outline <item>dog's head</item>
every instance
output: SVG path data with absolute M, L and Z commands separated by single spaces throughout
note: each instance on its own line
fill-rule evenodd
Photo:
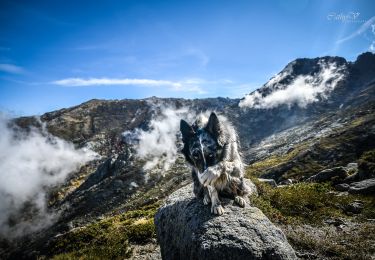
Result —
M 180 124 L 180 128 L 184 145 L 182 152 L 185 156 L 186 160 L 201 173 L 209 167 L 215 165 L 221 160 L 222 148 L 218 141 L 218 137 L 220 133 L 220 123 L 218 118 L 214 112 L 212 112 L 206 125 L 202 126 L 198 124 L 194 124 L 191 127 L 185 120 L 181 120 Z

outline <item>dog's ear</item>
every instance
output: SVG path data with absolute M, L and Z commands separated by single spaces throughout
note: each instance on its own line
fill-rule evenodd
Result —
M 217 116 L 213 111 L 210 116 L 207 124 L 205 128 L 213 137 L 218 138 L 220 134 L 220 124 L 219 120 Z
M 182 134 L 183 141 L 184 143 L 188 141 L 190 138 L 190 137 L 194 135 L 194 131 L 192 127 L 184 120 L 181 119 L 180 124 L 180 130 Z

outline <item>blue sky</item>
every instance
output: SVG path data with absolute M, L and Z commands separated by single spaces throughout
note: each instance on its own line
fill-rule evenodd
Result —
M 315 57 L 329 55 L 341 56 L 353 61 L 359 53 L 375 50 L 375 1 L 348 0 L 344 1 L 325 0 L 243 1 L 193 1 L 110 1 L 4 1 L 0 2 L 0 110 L 17 115 L 32 115 L 78 104 L 93 98 L 106 99 L 143 98 L 151 96 L 195 98 L 212 97 L 241 97 L 262 85 L 289 62 L 300 57 Z

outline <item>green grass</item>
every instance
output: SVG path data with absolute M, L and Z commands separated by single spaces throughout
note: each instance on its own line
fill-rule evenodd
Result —
M 73 230 L 58 237 L 54 243 L 51 250 L 54 254 L 53 259 L 121 259 L 132 257 L 131 244 L 143 244 L 148 242 L 152 239 L 156 237 L 155 228 L 153 218 L 159 206 L 159 202 L 145 207 L 138 210 L 129 211 L 129 212 L 104 219 Z
M 332 189 L 330 183 L 301 183 L 283 187 L 273 188 L 269 185 L 265 183 L 259 182 L 256 178 L 252 177 L 252 181 L 257 185 L 259 196 L 251 196 L 251 205 L 260 208 L 266 216 L 283 230 L 288 240 L 296 251 L 301 252 L 306 252 L 315 255 L 317 259 L 370 259 L 375 253 L 375 222 L 367 220 L 370 219 L 375 219 L 375 198 L 371 197 L 356 195 L 348 195 L 338 196 Z M 350 216 L 345 213 L 343 208 L 355 200 L 361 200 L 366 205 L 360 214 Z M 328 219 L 340 219 L 347 223 L 341 230 L 333 226 L 329 226 L 323 222 Z
M 375 223 L 364 223 L 359 225 L 351 224 L 354 226 L 345 227 L 341 230 L 337 230 L 337 228 L 332 226 L 324 226 L 317 228 L 305 225 L 301 226 L 285 226 L 283 230 L 294 249 L 304 252 L 310 252 L 317 256 L 317 259 L 349 259 L 355 259 L 362 260 L 372 259 L 375 253 Z
M 302 152 L 308 147 L 308 143 L 304 143 L 304 144 L 297 145 L 293 150 L 285 154 L 279 155 L 273 155 L 262 160 L 256 162 L 248 166 L 246 170 L 246 173 L 248 177 L 253 176 L 259 176 L 264 173 L 271 168 L 280 166 L 288 162 L 297 156 Z
M 353 216 L 359 219 L 375 218 L 375 203 L 374 198 L 356 195 L 337 196 L 332 189 L 330 183 L 318 184 L 320 183 L 301 183 L 277 188 L 273 188 L 265 183 L 259 182 L 256 178 L 252 178 L 258 189 L 259 196 L 251 196 L 251 204 L 260 209 L 273 221 L 277 223 L 287 224 L 294 223 L 321 224 L 324 219 L 341 217 L 346 218 L 354 217 L 346 215 L 343 209 L 355 200 L 360 200 L 365 203 L 365 207 L 361 215 Z

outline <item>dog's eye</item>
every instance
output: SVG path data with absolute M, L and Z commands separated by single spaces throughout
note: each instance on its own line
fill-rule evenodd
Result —
M 211 152 L 209 155 L 209 158 L 213 158 L 214 156 L 213 152 L 212 154 Z

